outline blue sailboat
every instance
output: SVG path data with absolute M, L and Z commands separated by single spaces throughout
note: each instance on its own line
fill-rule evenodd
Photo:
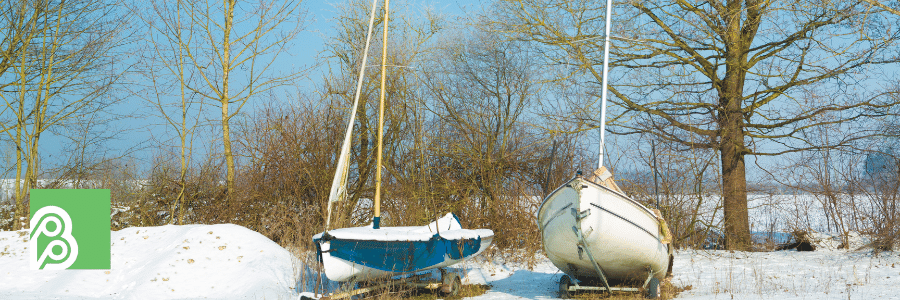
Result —
M 449 213 L 443 217 L 425 226 L 375 228 L 370 226 L 335 229 L 313 236 L 318 256 L 325 267 L 325 274 L 330 280 L 342 282 L 364 281 L 401 275 L 432 269 L 450 266 L 482 252 L 492 243 L 493 231 L 486 229 L 467 230 L 461 228 L 458 217 Z
M 462 228 L 458 217 L 452 214 L 448 214 L 432 223 L 424 226 L 402 227 L 380 227 L 380 221 L 382 147 L 384 108 L 385 68 L 386 64 L 388 17 L 388 0 L 384 1 L 384 36 L 382 62 L 381 91 L 379 107 L 377 157 L 373 223 L 369 226 L 349 228 L 331 229 L 330 224 L 333 203 L 344 200 L 347 196 L 346 184 L 349 171 L 349 160 L 352 138 L 352 131 L 358 106 L 375 16 L 377 0 L 373 0 L 368 32 L 350 119 L 344 138 L 329 196 L 328 211 L 325 231 L 314 236 L 318 256 L 324 267 L 326 276 L 331 280 L 341 282 L 357 282 L 389 277 L 449 266 L 481 253 L 491 244 L 493 232 L 487 229 L 466 230 Z M 460 277 L 455 276 L 457 286 Z

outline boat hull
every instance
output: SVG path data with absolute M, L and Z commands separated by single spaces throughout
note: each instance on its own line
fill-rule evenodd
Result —
M 597 280 L 600 276 L 591 261 L 590 255 L 601 268 L 607 279 L 611 281 L 642 281 L 648 278 L 648 272 L 652 271 L 654 277 L 662 279 L 667 272 L 670 253 L 670 245 L 665 243 L 659 220 L 652 211 L 622 194 L 577 176 L 546 197 L 539 211 L 538 220 L 542 235 L 542 240 L 545 252 L 554 265 L 568 275 L 583 281 Z M 584 239 L 583 243 L 575 231 L 580 230 Z M 577 208 L 578 216 L 573 208 Z
M 426 226 L 416 227 L 383 227 L 379 229 L 368 227 L 346 228 L 334 230 L 314 236 L 314 241 L 317 247 L 317 254 L 324 267 L 326 276 L 331 280 L 341 282 L 353 281 L 358 282 L 402 275 L 437 268 L 450 266 L 479 254 L 489 247 L 493 238 L 493 232 L 487 229 L 467 230 L 461 228 L 455 215 L 449 214 L 436 222 Z
M 325 274 L 331 280 L 341 282 L 355 281 L 359 282 L 402 275 L 436 268 L 447 267 L 453 265 L 478 254 L 490 245 L 493 236 L 490 237 L 467 241 L 449 240 L 437 238 L 428 242 L 400 242 L 337 240 L 319 242 L 320 258 L 325 266 Z M 342 253 L 335 251 L 331 251 L 333 246 L 353 250 Z M 391 249 L 403 254 L 391 254 L 385 253 L 380 249 Z M 475 245 L 474 248 L 467 245 L 460 251 L 459 244 Z M 358 248 L 353 246 L 363 246 Z

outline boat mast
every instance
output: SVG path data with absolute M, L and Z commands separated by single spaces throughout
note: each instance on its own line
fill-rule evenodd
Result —
M 374 208 L 373 229 L 380 229 L 380 221 L 381 217 L 380 210 L 382 175 L 383 129 L 384 117 L 385 86 L 386 76 L 386 63 L 387 55 L 388 33 L 389 9 L 389 0 L 384 0 L 384 22 L 382 45 L 382 54 L 381 79 L 379 109 L 378 126 L 377 151 L 375 197 L 374 204 Z
M 598 169 L 603 167 L 604 150 L 605 140 L 606 111 L 608 76 L 608 62 L 609 58 L 610 36 L 612 0 L 607 0 L 606 11 L 606 18 L 604 44 L 604 54 L 602 76 L 602 82 L 601 111 L 600 134 Z
M 371 39 L 377 5 L 377 0 L 373 0 L 372 10 L 371 10 L 368 30 L 360 68 L 358 80 L 350 117 L 339 156 L 335 173 L 329 195 L 329 199 L 327 207 L 327 214 L 325 231 L 330 230 L 330 219 L 332 212 L 333 202 L 344 200 L 346 193 L 346 184 L 349 171 L 349 158 L 353 126 L 355 122 L 355 117 L 357 112 L 361 89 L 366 67 L 367 56 Z

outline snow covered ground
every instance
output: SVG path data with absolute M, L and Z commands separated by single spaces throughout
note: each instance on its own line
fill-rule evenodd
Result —
M 258 233 L 236 225 L 189 225 L 122 229 L 112 234 L 112 270 L 31 271 L 27 262 L 27 231 L 0 232 L 0 299 L 296 299 L 299 294 L 293 287 L 300 286 L 309 289 L 313 283 L 297 270 L 309 270 L 287 251 Z M 868 250 L 834 250 L 834 240 L 821 238 L 819 251 L 811 252 L 782 251 L 778 252 L 682 251 L 676 253 L 673 282 L 676 287 L 689 288 L 676 299 L 900 299 L 900 255 L 890 252 L 875 254 Z M 539 258 L 531 268 L 525 265 L 481 258 L 457 265 L 459 271 L 465 275 L 464 282 L 470 284 L 487 284 L 492 287 L 485 294 L 471 299 L 556 299 L 557 281 L 562 274 L 545 258 Z M 854 247 L 864 245 L 864 239 L 856 239 Z
M 677 299 L 776 299 L 781 300 L 804 299 L 900 299 L 900 256 L 894 253 L 883 253 L 875 256 L 870 252 L 854 252 L 825 250 L 813 252 L 782 251 L 774 252 L 681 251 L 676 254 L 672 283 L 677 287 L 690 289 L 678 295 Z M 544 259 L 530 270 L 524 267 L 494 263 L 469 263 L 466 282 L 471 283 L 489 283 L 492 287 L 486 294 L 470 299 L 556 299 L 557 283 L 562 274 L 548 260 Z
M 111 270 L 30 270 L 28 262 L 27 231 L 12 231 L 0 232 L 0 299 L 81 299 L 88 298 L 111 299 L 198 299 L 202 298 L 223 299 L 294 299 L 294 269 L 291 255 L 284 249 L 260 234 L 240 226 L 232 225 L 199 225 L 171 226 L 135 227 L 112 232 Z
M 875 256 L 870 252 L 825 251 L 810 252 L 783 251 L 773 252 L 758 252 L 754 253 L 721 251 L 703 252 L 690 251 L 677 253 L 674 270 L 673 285 L 680 287 L 691 286 L 691 289 L 679 295 L 678 299 L 777 299 L 781 300 L 796 299 L 900 299 L 897 288 L 900 284 L 900 257 L 893 253 L 883 253 Z

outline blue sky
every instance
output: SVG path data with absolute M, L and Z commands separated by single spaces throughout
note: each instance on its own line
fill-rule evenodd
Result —
M 347 3 L 350 0 L 305 0 L 302 5 L 308 12 L 305 31 L 300 34 L 289 56 L 279 57 L 279 61 L 284 61 L 296 66 L 314 65 L 323 50 L 325 41 L 333 34 L 334 19 L 338 10 L 335 6 Z M 110 152 L 122 152 L 152 138 L 163 139 L 173 136 L 165 131 L 163 126 L 153 125 L 162 122 L 152 115 L 144 119 L 132 118 L 125 119 L 110 127 L 109 130 L 122 130 L 122 134 L 115 140 L 106 145 Z M 426 9 L 442 14 L 449 19 L 461 16 L 465 12 L 479 11 L 481 6 L 492 2 L 477 0 L 391 0 L 391 11 L 404 11 L 409 15 Z M 61 148 L 62 140 L 48 137 L 44 142 L 45 163 L 55 164 L 60 162 L 53 159 L 66 155 Z M 307 79 L 300 83 L 300 90 L 311 94 L 314 84 L 322 78 L 322 68 L 311 71 Z M 143 164 L 148 166 L 154 153 L 149 149 L 131 153 Z M 221 151 L 221 143 L 199 143 L 195 148 L 197 152 L 209 148 Z M 147 104 L 140 101 L 132 101 L 122 111 Z M 215 134 L 221 131 L 219 126 L 210 126 L 204 130 Z M 608 136 L 607 146 L 616 145 L 615 136 Z M 263 100 L 258 99 L 253 103 L 247 105 L 251 110 L 254 105 L 261 105 Z M 756 158 L 748 156 L 748 168 L 752 161 Z M 593 139 L 595 134 L 587 135 Z M 604 5 L 599 0 L 597 5 Z
M 337 13 L 336 5 L 348 3 L 348 0 L 306 0 L 303 4 L 308 13 L 308 25 L 305 31 L 301 33 L 295 57 L 299 59 L 298 63 L 308 65 L 315 63 L 315 58 L 323 51 L 325 40 L 334 33 L 334 19 Z M 453 18 L 461 15 L 466 11 L 476 10 L 486 2 L 479 0 L 391 0 L 390 5 L 390 11 L 396 11 L 401 10 L 409 12 L 422 11 L 426 9 L 443 14 L 446 18 Z M 310 74 L 311 80 L 318 81 L 321 77 L 321 69 Z M 379 10 L 383 0 L 379 0 Z M 370 0 L 363 0 L 370 4 Z M 308 82 L 303 86 L 307 86 Z
M 137 99 L 127 99 L 124 103 L 114 108 L 115 114 L 127 114 L 127 117 L 113 122 L 101 130 L 114 131 L 118 133 L 112 140 L 108 140 L 99 150 L 103 156 L 110 157 L 125 155 L 135 158 L 143 171 L 148 169 L 155 155 L 159 155 L 156 144 L 164 142 L 175 137 L 174 132 L 162 125 L 162 119 L 154 114 L 146 101 Z M 326 41 L 334 32 L 334 20 L 338 10 L 336 6 L 348 3 L 348 0 L 305 0 L 302 4 L 307 13 L 305 30 L 299 35 L 289 53 L 280 56 L 276 59 L 280 65 L 286 67 L 290 66 L 299 67 L 315 65 L 320 59 Z M 475 0 L 394 0 L 389 3 L 392 12 L 403 11 L 407 14 L 427 9 L 442 14 L 448 18 L 457 17 L 467 10 L 476 10 L 483 1 Z M 61 165 L 69 154 L 63 145 L 69 140 L 50 134 L 45 136 L 42 143 L 43 163 L 45 169 Z M 324 68 L 310 70 L 308 77 L 297 84 L 300 91 L 309 94 L 322 77 Z M 221 142 L 210 143 L 199 139 L 195 144 L 195 158 L 200 158 L 210 148 L 221 153 Z M 263 105 L 264 97 L 258 97 L 249 103 L 242 112 L 249 115 L 255 106 Z M 207 136 L 221 136 L 220 125 L 203 128 Z M 212 120 L 218 117 L 217 108 L 208 107 L 207 118 Z M 378 0 L 380 8 L 383 0 Z M 363 0 L 369 4 L 371 0 Z M 176 143 L 169 140 L 170 145 Z

